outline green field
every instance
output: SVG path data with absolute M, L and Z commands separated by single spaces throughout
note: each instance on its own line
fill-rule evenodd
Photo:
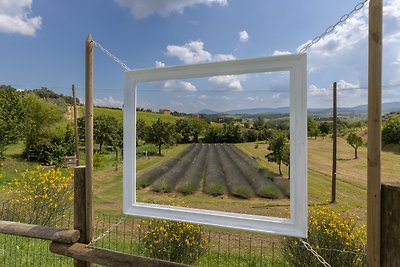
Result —
M 176 116 L 170 115 L 160 114 L 152 112 L 137 111 L 137 121 L 138 119 L 142 119 L 145 121 L 146 125 L 150 125 L 153 122 L 157 121 L 158 118 L 165 122 L 173 123 L 182 118 Z M 111 116 L 121 121 L 122 121 L 123 117 L 123 110 L 121 109 L 114 109 L 102 107 L 94 107 L 94 114 L 95 116 L 99 116 L 106 115 Z M 82 105 L 80 114 L 84 114 L 84 105 L 83 107 Z

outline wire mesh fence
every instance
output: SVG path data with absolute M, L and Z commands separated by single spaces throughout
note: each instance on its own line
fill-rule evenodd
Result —
M 263 266 L 267 267 L 291 266 L 284 259 L 281 248 L 282 238 L 268 235 L 210 227 L 201 227 L 201 233 L 207 244 L 203 253 L 199 254 L 193 264 L 197 266 Z M 116 215 L 101 213 L 96 213 L 94 217 L 94 237 L 101 237 L 90 245 L 135 255 L 145 256 L 142 242 L 145 235 L 145 227 L 151 220 L 134 217 L 124 217 Z M 0 234 L 0 266 L 69 266 L 73 265 L 73 259 L 51 253 L 49 249 L 50 241 Z M 0 209 L 0 219 L 25 223 L 31 223 L 30 218 L 26 218 L 17 205 L 1 204 Z M 71 212 L 66 212 L 50 219 L 47 226 L 68 229 L 73 229 L 73 217 Z M 335 254 L 353 254 L 357 252 L 337 251 L 325 248 L 314 248 L 318 253 L 328 251 L 331 259 L 335 259 Z M 363 262 L 366 254 L 358 253 L 361 260 L 360 266 L 366 266 Z M 332 262 L 330 266 L 337 266 Z

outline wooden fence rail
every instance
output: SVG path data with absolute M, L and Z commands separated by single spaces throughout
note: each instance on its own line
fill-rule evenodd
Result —
M 155 259 L 132 255 L 111 250 L 100 248 L 89 247 L 85 244 L 80 243 L 70 244 L 64 244 L 60 243 L 52 242 L 50 246 L 50 251 L 54 253 L 66 256 L 71 257 L 78 260 L 83 261 L 99 264 L 106 266 L 131 267 L 161 267 L 159 266 L 168 267 L 182 267 L 189 266 L 182 264 Z
M 20 236 L 41 239 L 48 240 L 61 243 L 71 244 L 75 243 L 79 240 L 80 236 L 80 232 L 77 230 L 66 230 L 58 229 L 50 227 L 28 224 L 6 221 L 0 221 L 0 233 Z

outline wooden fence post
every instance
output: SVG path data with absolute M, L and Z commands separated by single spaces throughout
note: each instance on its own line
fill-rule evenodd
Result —
M 382 213 L 381 218 L 381 267 L 395 267 L 400 266 L 400 183 L 394 184 L 383 183 L 381 189 L 381 209 Z
M 74 169 L 74 229 L 80 231 L 80 237 L 79 242 L 84 244 L 88 244 L 91 240 L 92 237 L 87 233 L 87 223 L 88 225 L 86 212 L 87 211 L 86 206 L 87 201 L 86 188 L 87 184 L 86 183 L 86 166 L 79 166 Z M 74 260 L 74 267 L 86 267 L 93 265 L 89 263 L 84 261 Z
M 368 156 L 367 179 L 367 262 L 369 267 L 380 267 L 381 217 L 381 128 L 382 84 L 382 26 L 383 0 L 369 0 L 369 31 L 368 72 Z
M 332 130 L 333 146 L 332 167 L 332 182 L 331 199 L 331 203 L 335 203 L 336 201 L 336 183 L 337 153 L 337 84 L 335 81 L 333 84 L 333 126 Z
M 80 158 L 79 143 L 79 139 L 77 122 L 77 118 L 76 101 L 76 97 L 75 86 L 76 85 L 72 84 L 73 103 L 74 121 L 74 127 L 75 145 L 76 162 L 76 166 L 79 166 L 80 164 Z

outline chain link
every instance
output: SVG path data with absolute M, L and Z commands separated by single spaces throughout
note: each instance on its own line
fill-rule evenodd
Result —
M 93 247 L 96 242 L 107 236 L 111 232 L 115 229 L 122 223 L 125 221 L 126 217 L 122 217 L 118 222 L 114 224 L 107 230 L 101 234 L 97 237 L 91 240 L 86 246 L 87 248 L 89 247 Z
M 93 40 L 94 45 L 100 49 L 103 52 L 107 55 L 126 70 L 127 71 L 131 70 L 130 69 L 129 67 L 114 55 L 105 48 L 100 44 Z
M 300 240 L 300 241 L 308 251 L 309 251 L 316 257 L 318 261 L 324 265 L 326 267 L 331 267 L 331 266 L 328 262 L 327 263 L 325 259 L 314 250 L 310 244 L 303 240 Z
M 309 48 L 318 42 L 326 35 L 332 32 L 338 25 L 343 23 L 349 18 L 356 12 L 363 8 L 365 4 L 368 0 L 364 0 L 355 6 L 354 6 L 353 10 L 347 14 L 344 14 L 335 24 L 331 25 L 328 27 L 326 29 L 323 33 L 317 36 L 311 41 L 310 41 L 306 44 L 299 50 L 299 54 L 305 53 Z

